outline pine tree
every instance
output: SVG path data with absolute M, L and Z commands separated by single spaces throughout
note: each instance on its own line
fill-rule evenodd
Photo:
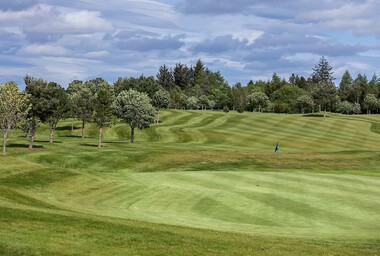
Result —
M 168 90 L 174 89 L 173 88 L 175 84 L 174 82 L 173 71 L 166 66 L 167 65 L 162 65 L 159 69 L 159 71 L 156 76 L 157 82 L 160 85 L 165 89 Z
M 341 81 L 339 85 L 338 94 L 341 100 L 344 101 L 349 100 L 350 96 L 352 93 L 353 80 L 348 70 L 346 70 L 342 77 Z
M 327 83 L 331 82 L 336 79 L 331 75 L 333 75 L 332 68 L 329 64 L 325 57 L 323 56 L 315 66 L 313 69 L 312 78 L 315 83 L 323 82 L 327 82 Z

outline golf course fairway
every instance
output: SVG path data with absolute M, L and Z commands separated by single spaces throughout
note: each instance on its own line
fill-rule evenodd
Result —
M 97 148 L 97 129 L 88 124 L 85 139 L 81 139 L 81 121 L 74 121 L 74 130 L 71 129 L 71 119 L 59 122 L 54 144 L 49 144 L 49 130 L 45 124 L 38 129 L 35 149 L 27 150 L 28 141 L 20 130 L 15 132 L 10 139 L 6 157 L 0 157 L 0 255 L 380 255 L 380 115 L 360 115 L 354 116 L 334 115 L 324 118 L 318 115 L 298 115 L 237 113 L 233 112 L 164 110 L 161 114 L 161 122 L 144 131 L 137 131 L 135 144 L 129 143 L 129 127 L 121 122 L 104 130 L 103 148 Z M 273 152 L 278 142 L 279 153 Z

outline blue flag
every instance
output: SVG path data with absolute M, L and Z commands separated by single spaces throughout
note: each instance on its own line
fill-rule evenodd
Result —
M 279 150 L 279 148 L 278 141 L 275 147 L 275 151 L 273 152 L 277 153 Z

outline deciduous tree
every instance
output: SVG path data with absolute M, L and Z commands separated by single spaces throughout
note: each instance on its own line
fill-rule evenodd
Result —
M 110 88 L 105 86 L 98 88 L 98 90 L 94 96 L 93 103 L 94 111 L 92 121 L 98 128 L 98 147 L 100 148 L 102 144 L 102 134 L 103 128 L 112 124 L 113 118 L 113 94 Z
M 25 119 L 30 108 L 29 95 L 24 93 L 20 93 L 17 84 L 13 82 L 8 82 L 0 87 L 0 125 L 1 131 L 3 135 L 3 155 L 6 155 L 6 150 L 7 140 L 13 130 L 19 127 Z
M 156 107 L 157 111 L 157 118 L 156 122 L 158 123 L 160 118 L 160 112 L 161 108 L 168 107 L 170 100 L 170 95 L 167 91 L 163 89 L 160 89 L 154 94 L 153 99 L 153 105 Z
M 154 122 L 155 111 L 150 99 L 147 94 L 138 92 L 134 90 L 128 90 L 120 93 L 116 98 L 113 104 L 117 116 L 130 126 L 131 130 L 131 143 L 134 143 L 135 133 L 135 129 L 137 128 L 141 130 L 145 128 L 149 128 L 150 124 Z
M 257 108 L 259 113 L 261 112 L 263 108 L 267 107 L 269 103 L 269 99 L 267 95 L 265 93 L 261 92 L 254 92 L 248 96 L 249 101 L 255 110 L 255 108 Z

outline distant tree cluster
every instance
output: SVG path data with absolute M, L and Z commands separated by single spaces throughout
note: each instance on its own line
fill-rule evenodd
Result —
M 344 114 L 377 113 L 380 106 L 380 81 L 375 74 L 369 81 L 365 75 L 359 74 L 354 80 L 348 70 L 345 72 L 338 86 L 335 85 L 332 68 L 323 56 L 312 70 L 310 77 L 305 77 L 293 74 L 287 80 L 274 73 L 269 81 L 258 80 L 253 83 L 252 79 L 246 86 L 240 83 L 230 86 L 219 72 L 214 72 L 207 68 L 200 59 L 193 66 L 177 63 L 173 68 L 162 64 L 155 78 L 151 76 L 130 77 L 120 78 L 112 85 L 101 78 L 85 81 L 74 80 L 65 88 L 56 83 L 26 75 L 24 79 L 26 87 L 24 92 L 20 92 L 17 85 L 13 82 L 8 82 L 0 86 L 0 128 L 4 137 L 3 150 L 4 155 L 8 137 L 14 129 L 21 128 L 30 140 L 29 148 L 33 148 L 36 130 L 41 123 L 49 124 L 50 131 L 49 143 L 54 143 L 54 133 L 58 123 L 61 119 L 70 117 L 81 120 L 82 139 L 85 137 L 85 127 L 88 122 L 98 127 L 98 146 L 101 147 L 103 128 L 111 126 L 117 118 L 130 126 L 131 132 L 131 143 L 134 143 L 135 129 L 141 129 L 148 128 L 152 122 L 160 122 L 160 110 L 164 108 L 198 110 L 213 109 L 222 110 L 227 114 L 231 109 L 241 113 L 245 111 L 287 113 L 308 113 L 318 111 L 323 111 L 325 116 L 330 111 Z

